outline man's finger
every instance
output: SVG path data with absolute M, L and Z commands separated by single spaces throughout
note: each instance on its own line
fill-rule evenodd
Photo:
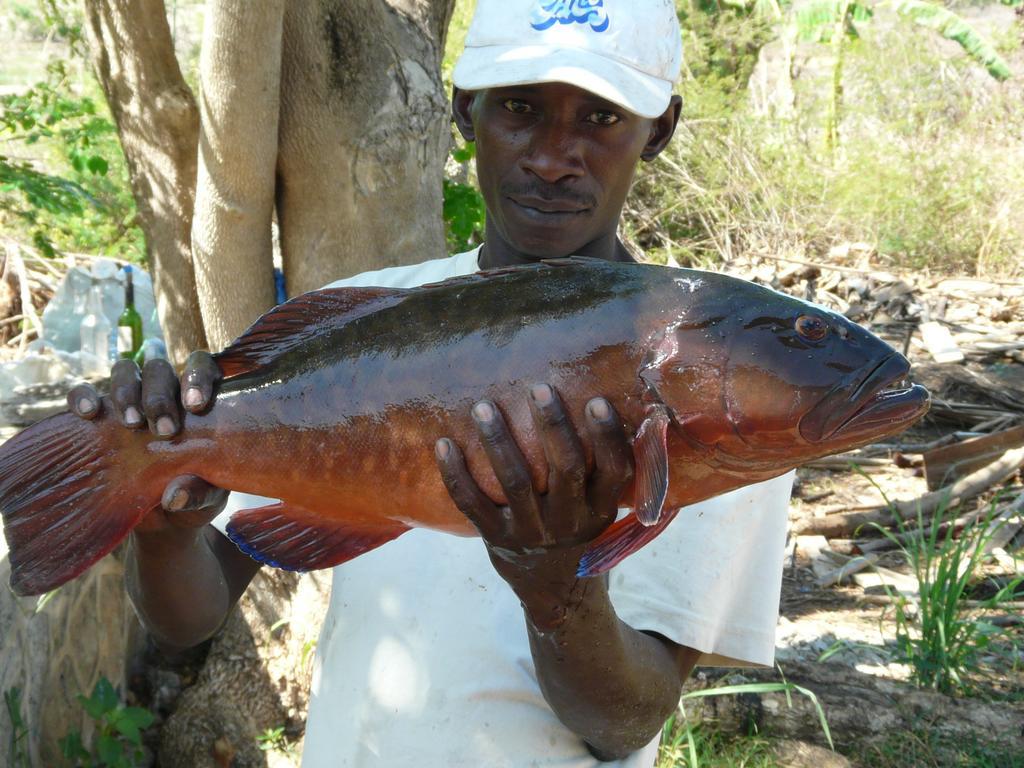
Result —
M 81 383 L 72 388 L 67 394 L 67 402 L 70 410 L 81 418 L 91 420 L 100 414 L 102 409 L 101 398 L 92 385 L 85 383 Z
M 519 448 L 512 437 L 500 412 L 491 401 L 480 401 L 473 406 L 472 415 L 496 477 L 506 496 L 511 513 L 509 537 L 521 546 L 537 545 L 547 541 L 539 503 L 527 465 Z
M 210 352 L 198 350 L 190 354 L 186 362 L 185 368 L 181 381 L 182 393 L 181 391 L 182 403 L 185 409 L 193 413 L 198 413 L 204 410 L 211 404 L 213 397 L 213 388 L 222 376 L 220 369 Z
M 585 408 L 586 427 L 591 438 L 594 449 L 595 468 L 591 480 L 590 493 L 591 511 L 599 517 L 614 519 L 622 491 L 632 478 L 634 469 L 632 451 L 620 418 L 607 400 L 603 398 L 593 398 Z
M 113 366 L 111 374 L 111 400 L 116 413 L 124 425 L 133 428 L 145 426 L 141 403 L 142 392 L 141 375 L 138 367 L 134 361 L 127 359 L 119 359 Z
M 486 540 L 499 543 L 504 534 L 500 511 L 490 498 L 480 490 L 467 468 L 462 452 L 454 442 L 446 438 L 441 438 L 435 445 L 435 458 L 443 482 L 457 508 L 472 522 Z
M 170 363 L 162 359 L 153 359 L 146 362 L 142 372 L 142 407 L 152 433 L 159 437 L 168 438 L 174 436 L 180 430 L 181 416 L 179 409 L 179 382 Z
M 171 480 L 165 488 L 161 501 L 162 508 L 168 513 L 167 518 L 170 522 L 183 527 L 197 527 L 207 524 L 221 512 L 226 504 L 229 492 L 208 483 L 200 477 L 193 475 L 183 475 Z
M 574 427 L 568 418 L 559 397 L 548 384 L 536 384 L 530 389 L 530 406 L 549 468 L 547 509 L 554 513 L 553 519 L 544 520 L 547 526 L 557 538 L 575 535 L 582 521 L 577 513 L 586 506 L 587 469 L 585 455 Z

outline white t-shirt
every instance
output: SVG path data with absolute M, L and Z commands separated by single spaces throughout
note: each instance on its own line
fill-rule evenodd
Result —
M 529 766 L 650 768 L 655 762 L 659 739 L 620 762 L 602 764 L 590 755 L 581 739 L 561 724 L 540 693 L 519 600 L 492 568 L 482 542 L 416 528 L 382 547 L 334 569 L 331 601 L 317 647 L 303 757 L 303 768 L 525 768 Z M 680 644 L 705 652 L 701 664 L 772 665 L 792 473 L 682 509 L 676 519 L 656 540 L 615 568 L 610 575 L 611 600 L 620 618 L 635 629 L 655 631 Z M 443 259 L 367 273 L 330 285 L 411 287 L 477 271 L 478 250 Z M 270 503 L 259 497 L 232 493 L 227 510 L 214 524 L 223 529 L 232 511 Z

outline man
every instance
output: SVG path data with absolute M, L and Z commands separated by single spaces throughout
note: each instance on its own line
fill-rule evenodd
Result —
M 509 504 L 499 507 L 478 488 L 453 440 L 440 439 L 435 447 L 439 470 L 456 504 L 478 528 L 485 543 L 417 529 L 335 570 L 331 603 L 318 647 L 304 752 L 306 766 L 584 766 L 611 759 L 624 766 L 653 766 L 661 724 L 676 706 L 682 683 L 703 653 L 740 663 L 771 664 L 790 477 L 772 481 L 687 509 L 654 543 L 615 569 L 610 578 L 575 579 L 576 564 L 585 547 L 616 517 L 616 500 L 633 473 L 630 449 L 619 419 L 603 397 L 588 403 L 583 427 L 594 447 L 595 467 L 588 473 L 578 436 L 552 388 L 540 382 L 526 392 L 550 471 L 543 494 L 533 487 L 520 451 L 493 402 L 478 402 L 471 413 Z M 479 250 L 417 265 L 364 274 L 338 284 L 409 287 L 483 269 L 577 254 L 609 260 L 633 260 L 615 234 L 637 161 L 656 158 L 672 137 L 682 105 L 670 92 L 681 62 L 680 32 L 669 0 L 481 0 L 454 77 L 453 115 L 463 137 L 476 142 L 478 175 L 488 211 L 485 245 Z M 132 533 L 127 580 L 136 610 L 153 635 L 170 647 L 192 646 L 215 632 L 258 568 L 210 524 L 225 505 L 225 493 L 192 476 L 169 484 L 162 505 Z M 125 425 L 170 437 L 179 430 L 178 382 L 168 364 L 154 361 L 142 372 L 121 362 L 113 374 L 112 400 Z M 209 406 L 218 372 L 209 354 L 193 354 L 181 382 L 183 407 L 197 412 Z M 80 387 L 70 395 L 72 407 L 88 418 L 100 410 L 94 391 Z M 262 505 L 263 501 L 234 494 L 228 510 Z

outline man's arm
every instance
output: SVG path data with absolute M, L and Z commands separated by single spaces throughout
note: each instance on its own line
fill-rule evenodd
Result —
M 593 539 L 615 519 L 620 492 L 632 477 L 631 451 L 617 415 L 605 399 L 595 399 L 586 408 L 586 427 L 594 448 L 594 469 L 588 476 L 582 445 L 551 387 L 540 385 L 531 389 L 531 407 L 550 470 L 546 494 L 536 494 L 525 462 L 497 408 L 490 402 L 479 403 L 472 409 L 482 442 L 509 502 L 507 508 L 494 504 L 476 485 L 456 444 L 442 439 L 436 449 L 440 471 L 454 502 L 479 529 L 494 567 L 521 600 L 540 686 L 550 706 L 565 725 L 579 735 L 600 759 L 618 759 L 650 743 L 677 705 L 681 688 L 700 652 L 634 629 L 619 620 L 609 599 L 607 577 L 580 580 L 575 574 L 580 557 Z
M 196 645 L 215 634 L 260 567 L 209 524 L 225 506 L 228 493 L 192 475 L 172 479 L 164 491 L 161 507 L 150 512 L 131 533 L 126 560 L 126 587 L 139 618 L 161 646 L 169 650 L 179 650 Z M 110 406 L 127 429 L 149 428 L 158 437 L 169 439 L 179 432 L 182 420 L 178 380 L 167 361 L 155 360 L 147 363 L 141 374 L 134 362 L 123 360 L 116 363 L 112 372 Z M 189 358 L 183 378 L 185 407 L 196 413 L 208 407 L 219 372 L 210 354 L 196 352 Z M 67 397 L 71 410 L 83 418 L 95 418 L 104 406 L 96 391 L 87 384 L 74 388 Z

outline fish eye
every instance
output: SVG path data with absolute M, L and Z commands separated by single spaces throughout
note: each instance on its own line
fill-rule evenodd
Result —
M 828 325 L 822 318 L 812 315 L 803 315 L 797 318 L 795 325 L 795 329 L 801 337 L 810 341 L 820 341 L 828 334 Z

